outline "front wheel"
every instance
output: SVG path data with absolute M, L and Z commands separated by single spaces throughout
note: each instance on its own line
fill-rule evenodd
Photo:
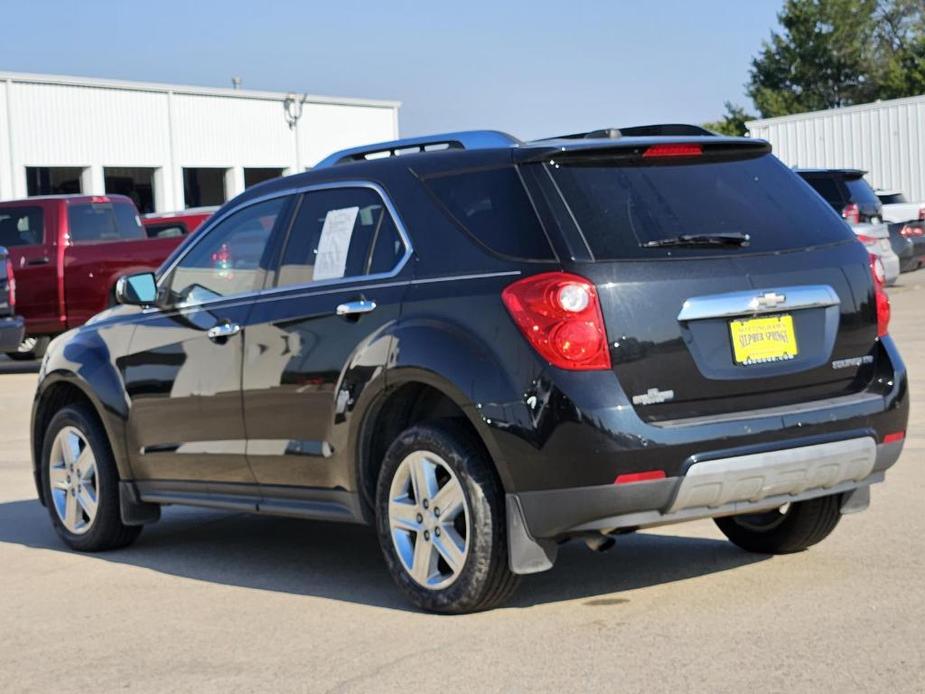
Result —
M 376 500 L 377 531 L 387 566 L 396 583 L 415 605 L 429 611 L 447 613 L 463 613 L 489 609 L 500 604 L 512 594 L 519 578 L 509 570 L 503 492 L 488 460 L 465 431 L 448 421 L 414 426 L 403 432 L 388 450 L 379 477 Z
M 63 541 L 72 548 L 83 551 L 99 551 L 123 547 L 133 542 L 143 526 L 127 526 L 121 521 L 118 485 L 119 476 L 105 431 L 89 406 L 77 404 L 64 407 L 52 419 L 47 429 L 43 444 L 41 470 L 47 508 L 54 528 Z
M 715 519 L 716 524 L 727 538 L 741 548 L 751 552 L 767 554 L 781 554 L 799 552 L 825 539 L 836 527 L 841 517 L 841 495 L 833 495 L 794 503 L 766 512 L 723 517 Z

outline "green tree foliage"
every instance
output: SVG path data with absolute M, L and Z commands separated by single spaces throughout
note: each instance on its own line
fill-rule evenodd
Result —
M 725 105 L 726 112 L 722 119 L 717 121 L 704 123 L 703 127 L 723 135 L 742 136 L 746 134 L 747 130 L 745 123 L 750 120 L 752 120 L 756 117 L 747 113 L 744 108 L 726 100 Z
M 881 21 L 878 34 L 881 60 L 880 87 L 879 97 L 884 99 L 897 98 L 925 93 L 925 0 L 893 0 L 882 8 L 880 15 Z
M 882 98 L 896 98 L 925 92 L 925 0 L 787 0 L 778 18 L 783 31 L 772 33 L 752 62 L 747 92 L 764 118 L 867 102 Z

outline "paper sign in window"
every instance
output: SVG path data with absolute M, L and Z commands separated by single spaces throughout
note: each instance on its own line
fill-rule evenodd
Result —
M 313 279 L 317 281 L 327 279 L 340 278 L 344 275 L 351 238 L 359 211 L 359 206 L 330 210 L 326 214 L 320 237 L 314 266 Z

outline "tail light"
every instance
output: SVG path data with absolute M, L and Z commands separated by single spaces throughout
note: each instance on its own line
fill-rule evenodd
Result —
M 5 262 L 6 264 L 6 274 L 8 282 L 8 302 L 11 314 L 15 314 L 16 302 L 16 284 L 14 275 L 12 261 L 8 255 Z
M 878 244 L 878 239 L 873 237 L 862 234 L 857 234 L 856 236 L 859 241 L 866 246 L 872 246 Z
M 842 217 L 851 224 L 860 224 L 860 211 L 859 206 L 855 203 L 849 203 L 842 209 Z
M 908 238 L 913 237 L 921 236 L 925 233 L 922 229 L 906 224 L 900 231 L 901 235 Z
M 596 289 L 592 283 L 580 276 L 562 272 L 552 272 L 532 276 L 519 280 L 503 290 L 502 299 L 513 320 L 532 347 L 553 366 L 569 370 L 599 370 L 611 368 L 606 332 Z
M 876 256 L 871 254 L 869 258 L 871 274 L 874 282 L 877 320 L 877 332 L 879 338 L 887 335 L 891 312 L 889 298 L 884 288 L 885 282 L 885 272 L 881 260 Z

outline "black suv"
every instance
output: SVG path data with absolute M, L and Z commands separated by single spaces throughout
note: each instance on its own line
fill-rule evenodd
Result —
M 524 143 L 498 132 L 459 133 L 339 152 L 311 171 L 257 185 L 224 206 L 154 274 L 120 279 L 117 306 L 52 343 L 42 366 L 31 422 L 36 485 L 57 533 L 73 548 L 93 551 L 128 545 L 167 503 L 375 525 L 390 574 L 413 603 L 433 611 L 462 612 L 497 606 L 512 593 L 519 575 L 551 568 L 560 542 L 576 537 L 601 550 L 617 533 L 709 516 L 733 542 L 752 552 L 796 552 L 827 537 L 844 513 L 866 508 L 870 489 L 900 455 L 909 411 L 905 367 L 887 331 L 889 304 L 864 249 L 838 215 L 772 155 L 767 142 L 716 136 L 689 126 L 648 126 Z
M 866 171 L 855 169 L 796 169 L 797 173 L 813 187 L 841 216 L 852 224 L 871 223 L 877 224 L 883 221 L 882 203 L 873 189 L 864 178 Z

